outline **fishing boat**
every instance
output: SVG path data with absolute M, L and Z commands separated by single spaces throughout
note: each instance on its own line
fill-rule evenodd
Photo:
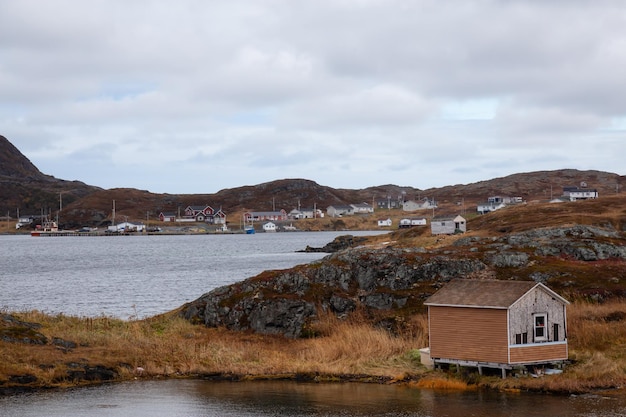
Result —
M 58 229 L 58 224 L 54 221 L 44 221 L 41 225 L 37 225 L 36 229 L 31 232 L 31 236 L 39 237 L 40 236 L 66 236 L 75 234 L 75 231 L 66 231 Z
M 246 234 L 255 234 L 255 230 L 253 226 L 252 225 L 248 225 L 244 227 L 244 230 Z

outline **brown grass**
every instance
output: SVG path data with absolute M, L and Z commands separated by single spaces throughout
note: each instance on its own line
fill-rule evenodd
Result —
M 427 320 L 425 315 L 415 315 L 404 327 L 404 333 L 396 334 L 374 327 L 358 314 L 350 320 L 340 320 L 330 314 L 321 317 L 315 327 L 317 338 L 292 340 L 281 337 L 204 328 L 175 317 L 161 316 L 144 320 L 126 321 L 106 317 L 92 318 L 78 318 L 61 315 L 51 316 L 35 311 L 15 314 L 21 321 L 41 323 L 39 331 L 51 339 L 55 337 L 75 342 L 79 347 L 67 350 L 50 344 L 39 346 L 0 341 L 0 385 L 7 384 L 10 376 L 30 374 L 38 377 L 35 386 L 56 386 L 76 383 L 67 379 L 67 372 L 73 364 L 107 366 L 118 370 L 121 379 L 161 376 L 190 376 L 206 374 L 233 375 L 243 378 L 288 378 L 303 374 L 319 376 L 328 380 L 347 375 L 361 375 L 385 378 L 392 381 L 419 380 L 410 384 L 419 388 L 444 389 L 470 389 L 482 386 L 505 390 L 528 390 L 577 393 L 626 386 L 626 300 L 613 300 L 600 304 L 576 300 L 568 308 L 568 330 L 571 363 L 563 374 L 536 378 L 526 377 L 505 379 L 429 372 L 420 364 L 418 349 L 427 345 Z M 141 376 L 137 370 L 143 368 Z
M 54 337 L 75 342 L 79 347 L 67 350 L 50 344 L 43 346 L 18 344 L 0 341 L 0 352 L 3 359 L 0 363 L 0 382 L 7 381 L 11 375 L 29 374 L 38 377 L 37 385 L 50 386 L 72 383 L 65 378 L 71 364 L 101 365 L 115 368 L 123 379 L 139 376 L 138 368 L 142 368 L 141 376 L 166 376 L 212 374 L 265 377 L 311 373 L 334 375 L 359 374 L 378 376 L 394 376 L 423 371 L 414 353 L 415 347 L 424 346 L 426 331 L 423 321 L 415 320 L 413 330 L 403 335 L 393 335 L 387 331 L 356 321 L 343 322 L 329 316 L 322 319 L 325 334 L 319 338 L 291 340 L 283 337 L 234 332 L 223 329 L 210 329 L 192 324 L 182 319 L 163 316 L 139 321 L 124 321 L 105 317 L 95 318 L 78 318 L 61 315 L 50 316 L 34 311 L 15 314 L 20 320 L 42 324 L 40 331 L 50 340 Z

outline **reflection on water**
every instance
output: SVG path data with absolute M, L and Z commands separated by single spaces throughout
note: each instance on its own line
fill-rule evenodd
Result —
M 370 416 L 428 416 L 525 417 L 542 416 L 613 417 L 626 415 L 626 399 L 622 397 L 581 396 L 576 397 L 530 394 L 510 394 L 490 392 L 447 392 L 415 389 L 408 387 L 353 383 L 323 384 L 284 382 L 241 382 L 233 383 L 192 380 L 166 380 L 162 381 L 140 381 L 77 389 L 0 398 L 0 415 L 4 417 L 53 416 L 151 416 L 219 416 L 223 417 L 272 416 L 336 416 L 347 417 Z

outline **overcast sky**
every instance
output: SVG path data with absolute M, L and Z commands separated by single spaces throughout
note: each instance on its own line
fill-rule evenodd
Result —
M 331 187 L 356 189 L 386 184 L 427 188 L 470 183 L 522 172 L 568 168 L 593 169 L 626 175 L 626 12 L 623 1 L 529 1 L 291 0 L 209 1 L 205 0 L 149 1 L 1 0 L 0 5 L 0 131 L 45 174 L 107 188 L 130 187 L 161 193 L 206 193 L 285 178 L 306 178 Z

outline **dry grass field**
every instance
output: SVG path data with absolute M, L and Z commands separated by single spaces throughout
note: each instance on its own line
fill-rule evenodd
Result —
M 119 372 L 119 379 L 167 377 L 205 377 L 238 379 L 302 379 L 323 381 L 354 380 L 370 382 L 406 382 L 421 388 L 456 389 L 474 389 L 480 387 L 575 393 L 623 387 L 626 381 L 626 301 L 613 300 L 602 304 L 577 301 L 568 307 L 568 321 L 571 363 L 562 375 L 502 379 L 495 377 L 472 375 L 471 379 L 455 374 L 428 370 L 420 364 L 418 347 L 427 346 L 427 318 L 423 315 L 415 316 L 404 334 L 391 334 L 355 317 L 343 322 L 331 316 L 324 316 L 318 324 L 319 338 L 293 340 L 281 337 L 236 332 L 193 325 L 181 319 L 164 316 L 135 321 L 125 321 L 103 317 L 95 318 L 78 318 L 61 315 L 49 316 L 35 311 L 15 314 L 19 321 L 41 323 L 39 331 L 50 340 L 54 337 L 75 342 L 78 346 L 68 349 L 52 345 L 26 345 L 0 341 L 0 380 L 5 384 L 15 375 L 34 375 L 37 380 L 35 387 L 67 386 L 78 383 L 67 378 L 69 370 L 78 365 L 89 364 L 113 368 Z

